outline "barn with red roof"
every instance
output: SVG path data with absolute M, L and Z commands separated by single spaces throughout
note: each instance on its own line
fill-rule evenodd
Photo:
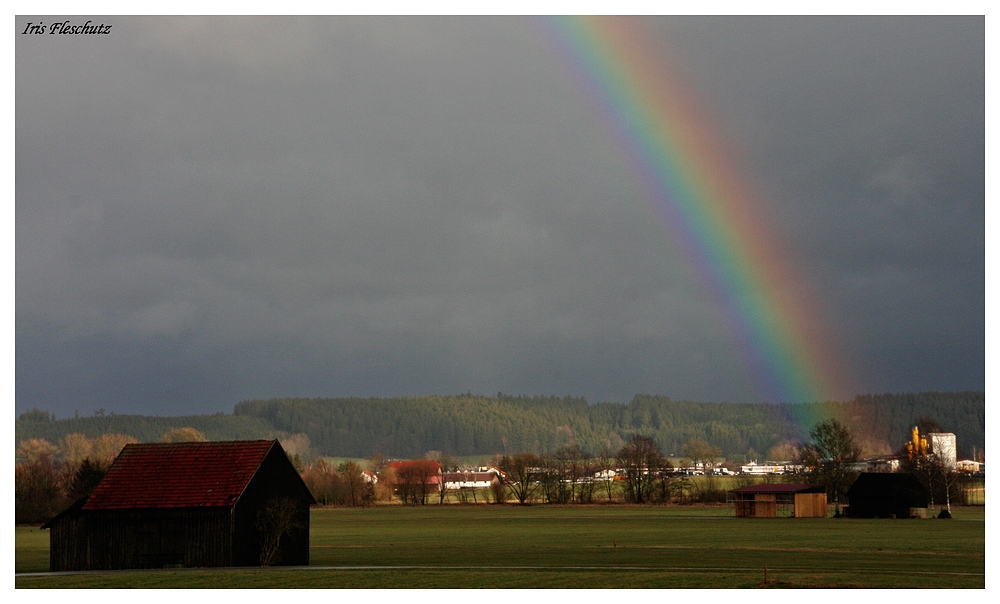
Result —
M 42 526 L 50 529 L 50 569 L 54 571 L 181 567 L 253 566 L 262 564 L 307 565 L 309 558 L 309 506 L 316 502 L 277 440 L 267 441 L 243 441 L 127 444 L 93 492 Z

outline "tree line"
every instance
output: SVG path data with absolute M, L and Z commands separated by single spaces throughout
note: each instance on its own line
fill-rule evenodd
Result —
M 675 468 L 654 438 L 635 433 L 616 450 L 605 446 L 593 454 L 572 443 L 543 456 L 532 452 L 493 456 L 493 465 L 503 471 L 487 489 L 471 488 L 450 492 L 444 488 L 441 471 L 457 470 L 458 460 L 439 451 L 430 451 L 414 460 L 392 463 L 382 454 L 371 455 L 364 464 L 348 460 L 336 467 L 322 458 L 303 460 L 299 451 L 308 447 L 308 437 L 302 433 L 286 438 L 287 451 L 319 505 L 362 506 L 394 501 L 410 505 L 445 502 L 449 496 L 461 503 L 478 503 L 478 498 L 497 505 L 506 502 L 568 504 L 616 503 L 651 504 L 723 502 L 727 494 L 713 472 L 723 450 L 695 436 L 681 447 L 688 464 L 700 464 L 707 474 L 696 482 Z M 95 488 L 123 447 L 136 438 L 110 432 L 91 439 L 81 434 L 69 434 L 54 445 L 43 439 L 22 440 L 16 451 L 15 476 L 15 518 L 18 523 L 43 523 Z M 854 465 L 862 457 L 862 448 L 851 429 L 834 418 L 816 423 L 805 440 L 792 447 L 799 472 L 767 480 L 824 484 L 837 516 L 846 500 L 844 495 L 859 473 Z M 943 459 L 922 445 L 902 447 L 899 452 L 905 470 L 911 472 L 930 489 L 932 500 L 946 503 L 944 513 L 950 516 L 950 503 L 964 492 L 959 474 L 945 465 Z M 205 434 L 189 426 L 169 430 L 160 437 L 160 442 L 207 441 Z M 942 431 L 935 421 L 923 418 L 918 429 L 926 432 Z M 746 486 L 761 479 L 742 475 L 735 486 Z
M 260 418 L 277 430 L 308 434 L 316 450 L 327 455 L 362 457 L 378 452 L 395 457 L 411 457 L 433 448 L 455 456 L 530 451 L 544 456 L 571 444 L 593 452 L 605 447 L 617 451 L 634 433 L 651 436 L 668 456 L 679 456 L 683 445 L 695 437 L 719 447 L 726 458 L 737 462 L 768 458 L 774 449 L 802 442 L 815 422 L 834 418 L 853 430 L 866 453 L 892 453 L 905 440 L 911 426 L 921 417 L 933 417 L 958 439 L 960 455 L 969 456 L 973 446 L 982 449 L 985 443 L 985 393 L 937 393 L 865 395 L 851 401 L 797 404 L 711 403 L 676 401 L 664 396 L 637 395 L 628 404 L 608 403 L 588 404 L 585 399 L 568 397 L 480 396 L 473 395 L 367 399 L 352 398 L 247 400 L 235 405 L 234 416 Z
M 667 456 L 680 456 L 683 445 L 695 437 L 720 448 L 724 457 L 733 462 L 780 457 L 790 447 L 805 440 L 812 425 L 825 419 L 836 419 L 852 430 L 867 454 L 895 452 L 919 417 L 933 417 L 944 429 L 957 435 L 960 456 L 970 457 L 974 446 L 981 451 L 985 444 L 985 395 L 981 392 L 936 393 L 861 395 L 850 401 L 794 404 L 679 402 L 664 396 L 637 395 L 628 403 L 588 403 L 585 399 L 570 397 L 512 396 L 499 393 L 493 397 L 474 395 L 380 398 L 285 398 L 240 401 L 232 414 L 176 417 L 100 414 L 90 417 L 56 419 L 46 412 L 35 410 L 24 413 L 15 422 L 16 442 L 38 437 L 56 443 L 67 434 L 78 433 L 93 439 L 103 433 L 129 434 L 144 442 L 155 440 L 168 429 L 190 425 L 214 440 L 273 438 L 286 434 L 305 434 L 313 455 L 363 458 L 377 452 L 396 458 L 410 458 L 432 449 L 456 456 L 506 454 L 527 451 L 549 456 L 561 448 L 574 445 L 589 451 L 620 448 L 633 434 L 653 437 Z
M 56 419 L 52 414 L 44 410 L 32 409 L 21 414 L 15 422 L 16 443 L 34 438 L 47 440 L 51 443 L 57 443 L 68 434 L 80 434 L 88 438 L 94 438 L 107 433 L 129 434 L 140 442 L 155 442 L 164 434 L 173 429 L 188 427 L 198 430 L 211 441 L 272 439 L 278 437 L 278 431 L 267 421 L 257 417 L 218 413 L 207 415 L 173 416 L 151 416 L 128 414 L 115 414 L 101 409 L 88 416 L 80 415 L 73 417 Z
M 391 462 L 381 454 L 372 455 L 363 463 L 348 461 L 335 467 L 321 458 L 303 468 L 302 477 L 320 505 L 362 506 L 392 502 L 408 505 L 456 503 L 529 504 L 540 503 L 563 504 L 622 503 L 649 504 L 719 502 L 725 500 L 725 492 L 715 476 L 707 476 L 696 483 L 675 468 L 652 437 L 634 435 L 617 450 L 603 449 L 593 454 L 574 445 L 562 447 L 553 453 L 540 455 L 532 452 L 493 456 L 491 465 L 503 472 L 486 487 L 444 488 L 443 476 L 458 469 L 458 460 L 436 450 L 410 460 Z M 684 448 L 694 459 L 699 455 L 710 461 L 719 450 L 695 439 Z

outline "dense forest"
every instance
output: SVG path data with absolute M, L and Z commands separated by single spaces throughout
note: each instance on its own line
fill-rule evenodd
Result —
M 985 449 L 985 393 L 979 392 L 860 395 L 851 401 L 800 404 L 712 403 L 676 401 L 664 396 L 637 395 L 628 404 L 610 403 L 589 404 L 585 399 L 568 397 L 460 395 L 369 399 L 354 398 L 245 400 L 237 404 L 232 415 L 168 417 L 104 414 L 92 417 L 57 419 L 42 411 L 25 412 L 15 423 L 16 441 L 40 437 L 54 443 L 72 432 L 92 437 L 109 432 L 130 435 L 141 441 L 155 441 L 172 428 L 186 426 L 196 428 L 212 440 L 274 437 L 289 434 L 306 434 L 314 455 L 365 457 L 377 453 L 397 458 L 414 457 L 433 450 L 456 456 L 502 453 L 533 452 L 546 455 L 571 442 L 587 452 L 616 451 L 633 433 L 653 436 L 666 454 L 680 456 L 682 444 L 698 437 L 719 448 L 730 461 L 761 460 L 777 448 L 805 441 L 812 426 L 826 418 L 838 418 L 852 429 L 868 453 L 887 453 L 899 448 L 909 436 L 909 428 L 920 420 L 930 420 L 942 429 L 956 434 L 960 457 Z
M 56 444 L 68 434 L 81 434 L 89 439 L 110 433 L 132 436 L 140 442 L 155 442 L 172 429 L 191 427 L 203 433 L 210 440 L 236 440 L 269 439 L 277 437 L 275 429 L 264 419 L 248 416 L 238 416 L 219 413 L 211 415 L 167 416 L 120 415 L 101 411 L 92 416 L 56 419 L 47 412 L 32 410 L 22 414 L 15 422 L 16 443 L 33 438 L 42 439 Z

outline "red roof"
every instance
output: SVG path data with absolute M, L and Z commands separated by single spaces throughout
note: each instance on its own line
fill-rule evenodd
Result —
M 809 492 L 825 492 L 825 488 L 823 485 L 811 484 L 760 484 L 758 485 L 748 486 L 734 489 L 730 492 L 739 493 L 786 493 Z
M 276 441 L 230 441 L 225 442 L 150 443 L 126 445 L 83 507 L 87 510 L 198 507 L 228 507 L 233 506 Z

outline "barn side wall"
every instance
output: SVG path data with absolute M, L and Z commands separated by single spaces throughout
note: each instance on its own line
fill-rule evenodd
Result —
M 189 567 L 209 567 L 228 566 L 232 557 L 230 508 L 129 510 L 102 510 L 84 511 L 77 517 L 66 516 L 53 523 L 50 538 L 50 568 L 54 571 L 89 570 L 114 570 L 140 568 Z
M 51 523 L 50 530 L 50 571 L 55 572 L 85 570 L 89 569 L 85 535 L 86 525 L 82 514 L 64 515 Z

